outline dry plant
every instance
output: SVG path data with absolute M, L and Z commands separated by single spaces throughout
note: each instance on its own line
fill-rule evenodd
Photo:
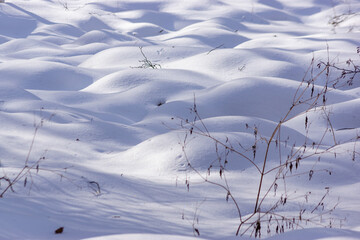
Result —
M 27 187 L 29 184 L 29 191 L 31 191 L 34 182 L 33 177 L 34 174 L 39 174 L 40 171 L 50 172 L 61 177 L 59 178 L 63 179 L 64 178 L 69 180 L 64 174 L 68 168 L 57 169 L 43 168 L 41 167 L 41 163 L 46 160 L 45 156 L 47 151 L 45 151 L 43 155 L 38 159 L 34 161 L 30 160 L 36 138 L 39 131 L 43 126 L 46 121 L 51 121 L 55 114 L 53 114 L 47 119 L 41 118 L 40 122 L 34 124 L 34 131 L 30 145 L 29 149 L 26 156 L 23 167 L 19 171 L 13 178 L 8 177 L 5 173 L 0 179 L 0 187 L 3 182 L 7 183 L 3 189 L 0 188 L 1 193 L 0 194 L 0 198 L 3 198 L 6 193 L 10 190 L 15 193 L 14 186 L 21 182 L 22 182 L 24 187 Z
M 137 67 L 130 67 L 133 68 L 149 68 L 156 69 L 161 68 L 161 65 L 160 64 L 152 63 L 147 57 L 144 53 L 143 51 L 143 47 L 139 47 L 141 53 L 144 58 L 144 59 L 138 61 L 143 64 L 142 65 Z
M 185 136 L 181 144 L 184 157 L 187 162 L 188 170 L 196 173 L 204 182 L 217 186 L 224 190 L 226 201 L 232 201 L 235 206 L 239 220 L 239 224 L 235 235 L 242 235 L 247 234 L 251 236 L 260 238 L 265 232 L 270 235 L 274 233 L 282 233 L 288 230 L 302 228 L 308 225 L 317 225 L 325 227 L 333 227 L 336 219 L 332 218 L 331 215 L 338 203 L 331 205 L 327 204 L 326 200 L 329 195 L 330 188 L 326 185 L 322 198 L 314 200 L 311 192 L 290 194 L 290 190 L 286 183 L 293 177 L 302 177 L 310 181 L 317 172 L 324 172 L 332 175 L 331 171 L 327 169 L 320 169 L 316 167 L 322 157 L 337 156 L 339 142 L 336 138 L 334 129 L 330 118 L 330 111 L 327 105 L 329 93 L 338 88 L 353 85 L 359 72 L 359 67 L 353 60 L 348 60 L 343 67 L 330 63 L 329 56 L 327 61 L 316 64 L 313 58 L 294 95 L 288 111 L 283 116 L 269 136 L 262 136 L 257 126 L 250 127 L 247 123 L 245 127 L 254 135 L 254 142 L 247 148 L 240 143 L 242 139 L 238 139 L 234 145 L 228 137 L 220 139 L 210 132 L 202 119 L 197 107 L 195 97 L 193 107 L 191 108 L 192 120 L 180 119 L 180 128 L 185 131 Z M 234 195 L 227 177 L 226 172 L 230 154 L 236 154 L 238 161 L 248 162 L 255 168 L 259 178 L 258 186 L 254 198 L 254 207 L 252 213 L 242 214 L 240 203 Z M 190 137 L 204 137 L 211 140 L 215 143 L 216 163 L 212 162 L 206 167 L 207 171 L 194 167 L 191 160 L 187 154 L 187 146 L 191 144 Z M 290 137 L 283 139 L 281 132 L 282 126 L 296 117 L 304 117 L 303 121 L 305 133 L 303 144 L 290 144 Z M 319 140 L 315 141 L 310 140 L 311 127 L 316 119 L 310 119 L 311 113 L 320 113 L 326 121 L 326 127 Z M 353 162 L 356 156 L 360 155 L 355 144 L 360 138 L 357 132 L 355 137 L 340 144 L 355 142 L 352 154 Z M 299 204 L 299 199 L 303 199 L 300 208 L 294 215 L 293 211 L 289 213 L 290 204 Z M 278 162 L 268 156 L 275 147 Z M 216 172 L 220 178 L 214 180 L 213 174 L 210 179 L 210 174 Z M 185 184 L 188 190 L 191 183 L 187 178 Z M 261 145 L 266 147 L 259 157 Z M 325 143 L 331 138 L 331 144 Z M 304 162 L 313 164 L 305 164 L 299 167 Z M 318 82 L 326 82 L 319 85 Z M 340 223 L 343 219 L 337 219 Z M 255 160 L 261 158 L 260 162 Z
M 350 11 L 347 13 L 345 13 L 333 16 L 329 21 L 328 23 L 334 27 L 336 27 L 352 18 L 360 15 L 359 13 L 355 13 Z
M 360 16 L 360 13 L 356 12 L 353 12 L 351 5 L 349 4 L 347 12 L 339 14 L 336 13 L 335 8 L 333 9 L 334 13 L 332 17 L 328 20 L 328 24 L 332 26 L 332 29 L 335 33 L 335 29 L 341 25 L 342 24 L 347 22 L 353 18 Z M 349 26 L 349 30 L 347 31 L 351 32 L 355 27 L 359 27 L 355 25 L 351 25 L 353 26 Z
M 69 10 L 68 2 L 64 1 L 62 1 L 58 0 L 58 2 L 66 11 L 70 11 Z
M 182 220 L 186 220 L 187 221 L 191 224 L 193 232 L 193 234 L 195 237 L 199 237 L 200 235 L 200 231 L 198 227 L 197 227 L 199 224 L 199 210 L 201 206 L 206 200 L 207 199 L 205 199 L 200 202 L 197 202 L 195 207 L 193 215 L 190 220 L 187 216 L 186 218 L 184 211 L 182 214 Z

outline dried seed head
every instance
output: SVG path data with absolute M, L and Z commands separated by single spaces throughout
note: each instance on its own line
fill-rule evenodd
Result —
M 60 234 L 63 233 L 64 227 L 61 227 L 57 229 L 53 232 L 56 234 Z
M 314 171 L 312 170 L 310 170 L 309 173 L 309 181 L 310 181 L 313 175 Z

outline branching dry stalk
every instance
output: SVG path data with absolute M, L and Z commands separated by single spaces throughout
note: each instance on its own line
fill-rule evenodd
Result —
M 62 1 L 58 0 L 58 3 L 67 11 L 69 11 L 68 3 L 66 1 Z
M 161 65 L 160 64 L 152 63 L 146 56 L 143 51 L 143 47 L 139 47 L 141 53 L 144 58 L 143 60 L 139 60 L 140 63 L 142 63 L 142 65 L 137 67 L 131 67 L 134 68 L 149 68 L 156 69 L 161 68 Z
M 311 181 L 315 173 L 322 172 L 333 174 L 329 169 L 317 169 L 316 165 L 323 155 L 331 153 L 336 157 L 336 148 L 339 144 L 335 136 L 335 130 L 331 122 L 330 112 L 327 106 L 328 93 L 344 86 L 351 86 L 360 72 L 360 66 L 356 65 L 354 61 L 348 59 L 344 68 L 331 63 L 329 57 L 327 62 L 320 62 L 315 66 L 314 57 L 295 93 L 289 109 L 284 115 L 272 132 L 269 137 L 261 136 L 256 126 L 252 129 L 255 139 L 251 148 L 245 148 L 239 143 L 240 149 L 232 144 L 227 137 L 225 141 L 213 136 L 207 128 L 198 111 L 195 97 L 191 112 L 195 118 L 191 121 L 180 119 L 180 128 L 186 131 L 184 140 L 181 144 L 184 157 L 190 170 L 194 172 L 205 182 L 222 188 L 226 193 L 226 202 L 230 199 L 234 203 L 239 219 L 239 225 L 235 235 L 243 235 L 251 230 L 250 236 L 260 237 L 264 231 L 264 223 L 268 234 L 272 232 L 281 233 L 286 230 L 300 228 L 309 223 L 326 227 L 333 227 L 334 219 L 326 217 L 335 210 L 337 204 L 329 208 L 325 208 L 325 200 L 329 193 L 329 188 L 325 188 L 326 192 L 319 202 L 310 210 L 306 207 L 302 207 L 297 215 L 290 216 L 280 211 L 282 207 L 301 197 L 309 204 L 310 192 L 292 199 L 286 184 L 287 179 L 292 177 L 305 176 Z M 230 153 L 235 154 L 242 160 L 251 163 L 259 173 L 259 182 L 254 203 L 254 211 L 246 216 L 242 216 L 241 207 L 232 193 L 226 177 L 226 165 L 228 161 L 227 157 Z M 217 168 L 211 163 L 206 174 L 193 166 L 186 152 L 189 135 L 204 137 L 212 140 L 215 144 L 215 148 L 217 156 Z M 286 160 L 282 159 L 285 150 L 289 148 L 288 144 L 289 138 L 285 140 L 281 137 L 281 129 L 283 124 L 302 115 L 304 116 L 305 141 L 301 146 L 292 145 Z M 326 127 L 323 134 L 318 142 L 309 142 L 309 134 L 313 120 L 308 117 L 314 112 L 320 112 L 326 121 Z M 278 150 L 279 163 L 274 166 L 268 167 L 270 148 L 274 145 Z M 265 143 L 265 152 L 260 163 L 255 162 L 256 151 L 260 142 Z M 298 171 L 301 161 L 315 159 L 313 167 L 304 171 Z M 263 206 L 273 190 L 275 197 L 279 191 L 278 199 L 270 206 Z M 358 155 L 356 143 L 360 138 L 358 133 L 355 138 L 347 140 L 350 142 L 354 141 L 352 160 Z M 216 169 L 219 171 L 220 182 L 209 180 L 210 172 Z M 318 80 L 325 77 L 325 83 L 323 87 L 317 84 Z M 331 72 L 342 72 L 339 76 L 332 78 Z M 327 145 L 323 142 L 330 137 L 333 144 Z M 224 157 L 220 154 L 219 146 L 224 149 Z M 265 176 L 269 184 L 265 189 L 264 182 Z M 186 179 L 186 185 L 189 190 L 190 181 Z M 251 129 L 247 123 L 246 129 Z M 280 185 L 285 189 L 279 190 Z M 360 53 L 359 47 L 356 52 Z M 329 222 L 324 223 L 325 219 Z
M 46 150 L 44 155 L 34 162 L 30 164 L 30 159 L 31 155 L 38 132 L 43 125 L 44 125 L 45 121 L 50 121 L 54 115 L 53 113 L 49 119 L 42 118 L 39 123 L 34 124 L 34 131 L 29 149 L 25 158 L 24 165 L 18 173 L 12 179 L 4 174 L 4 176 L 0 178 L 0 188 L 1 186 L 1 182 L 6 182 L 7 186 L 2 190 L 0 194 L 0 198 L 3 198 L 5 194 L 9 191 L 15 192 L 14 189 L 14 185 L 17 185 L 21 181 L 23 181 L 23 187 L 27 187 L 30 180 L 30 191 L 33 184 L 33 173 L 37 174 L 41 171 L 50 172 L 56 175 L 60 176 L 60 179 L 65 178 L 72 182 L 70 178 L 69 180 L 64 174 L 68 168 L 56 169 L 42 168 L 40 164 L 46 159 L 45 154 L 46 156 Z
M 38 131 L 43 125 L 45 119 L 41 119 L 40 123 L 36 124 L 35 123 L 35 127 L 31 143 L 25 160 L 23 168 L 19 171 L 17 175 L 11 181 L 7 176 L 4 180 L 8 181 L 8 186 L 0 193 L 0 197 L 1 199 L 4 195 L 9 189 L 13 191 L 13 186 L 19 181 L 25 177 L 24 184 L 25 187 L 27 184 L 27 176 L 30 175 L 30 171 L 34 169 L 38 172 L 39 170 L 39 165 L 41 161 L 45 159 L 45 157 L 42 157 L 32 165 L 28 166 L 30 156 L 33 148 Z
M 332 25 L 334 32 L 336 27 L 339 27 L 339 25 L 346 22 L 351 19 L 360 15 L 360 13 L 352 12 L 350 9 L 347 13 L 339 14 L 335 15 L 329 19 L 328 24 L 331 25 Z M 350 27 L 349 31 L 351 31 L 353 27 Z

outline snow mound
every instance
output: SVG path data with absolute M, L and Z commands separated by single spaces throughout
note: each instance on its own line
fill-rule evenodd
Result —
M 260 196 L 265 195 L 265 186 L 270 188 L 263 206 L 283 196 L 291 196 L 283 207 L 285 213 L 297 217 L 302 207 L 307 207 L 307 212 L 318 212 L 325 190 L 327 203 L 338 206 L 331 216 L 331 229 L 325 229 L 309 224 L 307 229 L 299 229 L 274 236 L 276 226 L 272 223 L 269 236 L 266 227 L 262 225 L 262 236 L 271 239 L 360 239 L 359 182 L 360 83 L 359 74 L 360 4 L 357 0 L 341 1 L 307 0 L 299 1 L 273 0 L 209 0 L 187 1 L 159 0 L 56 1 L 42 0 L 8 0 L 0 4 L 0 185 L 0 224 L 5 230 L 0 232 L 0 239 L 195 239 L 239 239 L 234 236 L 239 224 L 237 211 L 226 190 L 215 183 L 227 184 L 240 207 L 243 219 L 253 213 L 263 160 L 267 156 L 267 169 L 291 172 L 285 190 L 276 189 L 267 176 Z M 292 168 L 281 164 L 289 158 L 300 159 Z M 303 159 L 301 153 L 306 147 L 313 155 Z M 316 105 L 304 100 L 319 98 Z M 191 166 L 203 175 L 204 179 L 191 170 Z M 319 224 L 330 226 L 325 217 Z M 64 233 L 54 234 L 62 226 Z M 336 79 L 345 85 L 334 85 Z M 328 152 L 319 158 L 319 151 Z M 233 146 L 231 152 L 224 142 Z M 12 180 L 15 185 L 5 189 Z M 251 228 L 242 238 L 248 238 Z M 216 185 L 207 184 L 210 178 Z M 285 116 L 287 121 L 278 126 Z M 330 70 L 321 72 L 326 65 Z

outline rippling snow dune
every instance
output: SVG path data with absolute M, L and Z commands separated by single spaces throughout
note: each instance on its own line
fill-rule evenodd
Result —
M 26 165 L 33 169 L 20 175 L 20 180 L 0 198 L 0 239 L 191 239 L 200 234 L 201 239 L 239 239 L 235 235 L 239 222 L 235 204 L 226 201 L 226 191 L 214 185 L 205 183 L 189 168 L 187 160 L 204 175 L 220 154 L 211 138 L 191 135 L 184 144 L 186 120 L 192 121 L 194 102 L 202 121 L 197 123 L 202 130 L 204 124 L 213 137 L 237 145 L 252 159 L 255 126 L 260 138 L 269 138 L 279 122 L 291 107 L 302 80 L 307 81 L 319 73 L 318 62 L 330 63 L 340 69 L 333 68 L 329 74 L 324 73 L 316 77 L 315 92 L 321 91 L 328 81 L 341 75 L 342 69 L 360 65 L 360 3 L 355 0 L 344 1 L 306 0 L 301 1 L 271 0 L 108 0 L 102 1 L 80 0 L 6 0 L 0 7 L 0 193 Z M 280 157 L 284 157 L 305 142 L 321 142 L 324 149 L 336 144 L 337 157 L 329 153 L 321 161 L 311 158 L 301 163 L 299 170 L 318 169 L 314 176 L 292 177 L 288 183 L 290 197 L 302 192 L 312 192 L 315 200 L 308 207 L 311 212 L 328 188 L 327 204 L 338 205 L 330 217 L 334 219 L 333 229 L 312 225 L 277 235 L 274 229 L 268 234 L 264 225 L 262 237 L 273 239 L 360 239 L 360 213 L 358 200 L 360 196 L 360 142 L 360 79 L 357 73 L 350 84 L 330 90 L 326 96 L 327 112 L 320 109 L 306 112 L 306 104 L 301 105 L 289 114 L 291 119 L 281 126 L 282 154 L 272 144 L 269 153 L 270 166 L 276 166 Z M 260 175 L 251 162 L 245 161 L 235 154 L 229 154 L 226 171 L 228 182 L 244 216 L 253 212 Z M 253 161 L 260 166 L 266 151 L 266 141 L 257 142 Z M 298 214 L 301 202 L 293 199 L 282 211 Z M 222 182 L 217 169 L 211 177 Z M 306 133 L 305 116 L 312 130 Z M 53 232 L 60 227 L 65 227 L 61 235 Z M 251 236 L 252 227 L 243 238 Z M 338 24 L 329 24 L 331 20 L 337 20 Z M 270 201 L 275 199 L 271 191 Z

